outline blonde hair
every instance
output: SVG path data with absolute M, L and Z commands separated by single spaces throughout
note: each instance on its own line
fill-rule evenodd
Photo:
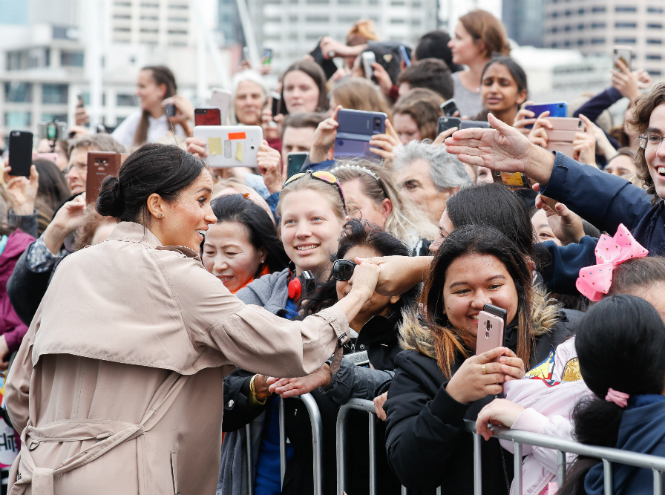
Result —
M 409 246 L 413 246 L 422 238 L 433 239 L 438 236 L 438 231 L 417 209 L 410 200 L 402 196 L 393 181 L 391 171 L 384 166 L 378 166 L 369 160 L 355 160 L 339 161 L 336 167 L 331 172 L 343 183 L 357 179 L 361 182 L 363 194 L 377 204 L 381 203 L 386 198 L 392 202 L 392 210 L 385 223 L 384 230 L 388 232 Z
M 366 43 L 368 41 L 378 41 L 379 37 L 375 30 L 373 21 L 368 19 L 361 19 L 354 24 L 347 35 L 346 40 L 346 44 L 349 46 L 353 46 Z
M 348 77 L 333 85 L 331 92 L 336 104 L 346 109 L 380 112 L 386 113 L 389 119 L 392 118 L 390 108 L 384 96 L 380 92 L 377 86 L 367 79 L 359 77 Z
M 290 183 L 283 188 L 280 193 L 280 197 L 276 209 L 276 217 L 282 217 L 282 206 L 284 199 L 289 193 L 307 190 L 311 190 L 315 191 L 328 200 L 336 217 L 343 222 L 346 218 L 346 214 L 343 202 L 338 190 L 334 184 L 330 184 L 323 180 L 320 180 L 312 176 L 312 174 L 306 173 L 304 176 Z

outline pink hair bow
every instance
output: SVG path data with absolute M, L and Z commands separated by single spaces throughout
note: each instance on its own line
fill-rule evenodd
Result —
M 591 300 L 598 301 L 602 299 L 603 295 L 607 294 L 611 286 L 613 269 L 620 264 L 630 259 L 648 256 L 648 251 L 636 241 L 632 235 L 624 225 L 620 224 L 614 237 L 603 234 L 598 241 L 595 251 L 597 265 L 585 267 L 580 270 L 576 285 L 578 291 Z
M 605 398 L 606 401 L 614 403 L 618 406 L 622 408 L 626 407 L 628 403 L 629 394 L 617 391 L 609 387 L 607 394 Z

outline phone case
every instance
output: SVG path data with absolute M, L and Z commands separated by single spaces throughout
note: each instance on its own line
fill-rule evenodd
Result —
M 555 117 L 549 118 L 548 116 L 547 120 L 549 120 L 553 127 L 553 130 L 564 131 L 571 131 L 580 132 L 584 131 L 584 125 L 582 120 L 578 118 L 567 118 Z M 550 131 L 552 130 L 548 130 L 548 136 Z
M 509 172 L 496 171 L 492 171 L 492 175 L 494 183 L 501 183 L 513 190 L 518 189 L 532 189 L 528 178 L 525 174 L 517 172 L 513 173 Z
M 219 108 L 209 107 L 203 108 L 195 108 L 195 126 L 204 125 L 209 125 L 221 126 L 221 111 Z
M 476 355 L 492 350 L 503 345 L 504 327 L 504 320 L 500 317 L 485 311 L 479 312 L 477 339 L 476 348 Z
M 9 167 L 11 167 L 10 176 L 20 176 L 29 177 L 32 163 L 33 132 L 25 131 L 17 131 L 15 130 L 10 132 L 9 141 Z
M 453 117 L 454 115 L 458 110 L 455 99 L 451 98 L 445 102 L 440 105 L 440 107 L 445 116 L 449 117 Z
M 219 88 L 214 88 L 209 102 L 209 107 L 215 107 L 220 109 L 221 125 L 226 125 L 228 121 L 232 97 L 231 92 L 227 90 Z
M 614 46 L 613 53 L 613 66 L 615 70 L 620 70 L 617 63 L 620 59 L 627 66 L 629 71 L 632 70 L 631 66 L 633 50 L 631 46 L 626 46 L 618 45 Z
M 374 52 L 366 51 L 361 54 L 365 76 L 367 79 L 371 79 L 373 75 L 373 71 L 372 64 L 376 62 L 376 58 Z
M 547 149 L 550 151 L 558 151 L 571 158 L 573 157 L 573 142 L 553 141 L 548 141 Z
M 205 141 L 208 155 L 205 161 L 208 166 L 219 168 L 235 167 L 239 166 L 257 167 L 257 153 L 263 139 L 263 132 L 261 126 L 199 126 L 194 128 L 194 137 Z
M 490 128 L 489 122 L 483 121 L 462 120 L 461 123 L 461 129 L 478 128 Z
M 299 173 L 308 156 L 308 152 L 292 152 L 287 154 L 287 178 L 289 178 L 297 173 Z
M 572 142 L 575 138 L 576 133 L 583 130 L 577 131 L 565 130 L 551 129 L 546 130 L 548 137 L 548 141 Z
M 524 108 L 533 112 L 534 112 L 536 118 L 541 114 L 546 111 L 550 111 L 548 118 L 553 117 L 567 117 L 567 102 L 553 102 L 551 103 L 546 103 L 530 105 L 525 106 Z M 534 126 L 532 124 L 525 127 L 530 129 Z
M 90 151 L 87 156 L 86 196 L 86 204 L 96 204 L 101 187 L 102 181 L 108 176 L 113 176 L 117 177 L 122 161 L 124 161 L 119 153 L 113 152 L 94 152 Z
M 336 65 L 332 59 L 325 59 L 320 48 L 320 42 L 310 53 L 315 62 L 322 68 L 326 76 L 326 79 L 329 80 L 335 73 L 338 69 Z
M 380 157 L 369 151 L 370 146 L 369 142 L 374 134 L 385 134 L 385 121 L 388 116 L 384 113 L 344 109 L 340 109 L 337 116 L 338 125 L 335 143 L 335 157 L 364 156 L 376 160 L 382 160 Z
M 447 130 L 455 127 L 459 130 L 461 127 L 461 118 L 457 117 L 449 117 L 445 116 L 439 118 L 437 131 L 437 135 Z

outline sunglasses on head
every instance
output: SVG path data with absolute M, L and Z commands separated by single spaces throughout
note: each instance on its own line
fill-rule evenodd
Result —
M 352 277 L 354 270 L 357 265 L 356 263 L 350 260 L 344 259 L 338 259 L 333 262 L 332 272 L 332 276 L 335 280 L 340 281 L 348 281 Z
M 336 187 L 339 193 L 342 203 L 345 216 L 347 211 L 345 200 L 342 190 L 341 186 L 336 176 L 329 172 L 325 171 L 308 171 L 295 174 L 288 179 L 284 182 L 283 187 L 285 187 L 290 184 L 307 175 L 310 175 L 314 178 L 332 185 Z

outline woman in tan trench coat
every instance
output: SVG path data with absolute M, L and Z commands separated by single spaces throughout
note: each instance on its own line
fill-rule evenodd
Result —
M 122 219 L 107 241 L 70 255 L 59 266 L 18 353 L 6 384 L 6 401 L 13 424 L 22 435 L 23 445 L 10 474 L 10 494 L 125 495 L 214 494 L 219 464 L 223 402 L 223 377 L 238 366 L 265 375 L 284 377 L 303 376 L 316 370 L 345 341 L 349 322 L 372 295 L 378 275 L 377 266 L 361 264 L 355 276 L 362 275 L 349 295 L 331 308 L 298 322 L 289 322 L 258 307 L 243 304 L 202 267 L 198 254 L 202 231 L 217 220 L 210 207 L 213 180 L 201 161 L 173 146 L 145 145 L 127 159 L 117 178 L 106 178 L 97 205 L 100 213 Z

